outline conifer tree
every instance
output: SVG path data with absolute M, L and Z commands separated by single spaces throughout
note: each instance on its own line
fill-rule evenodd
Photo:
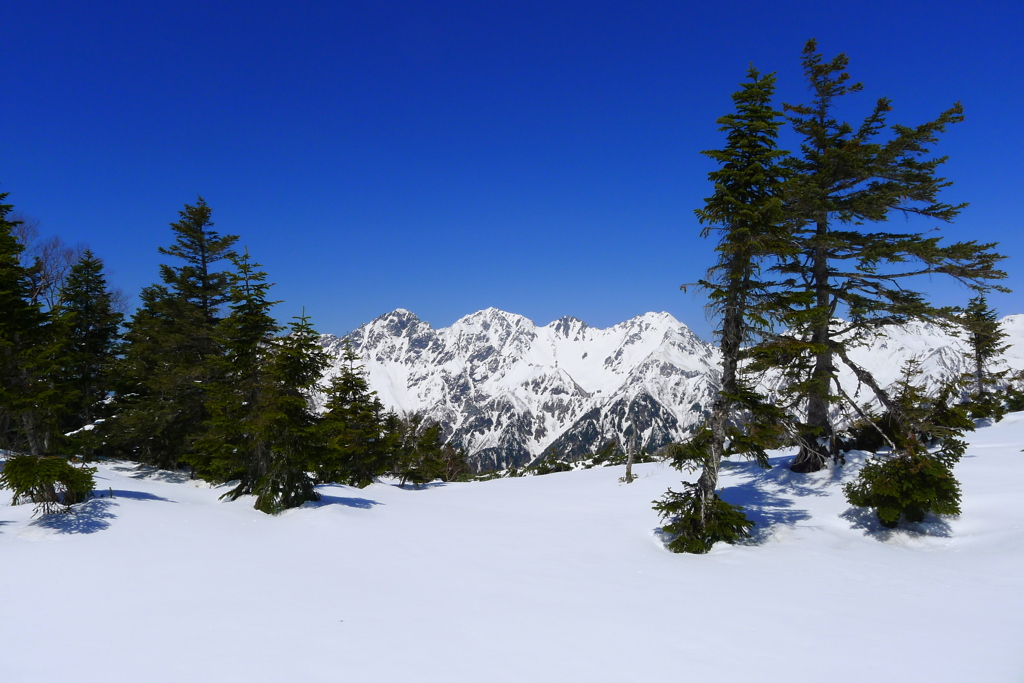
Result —
M 53 345 L 47 317 L 34 300 L 31 273 L 18 260 L 24 248 L 13 232 L 19 222 L 7 219 L 14 206 L 2 203 L 9 193 L 1 193 L 0 198 L 0 314 L 0 436 L 5 448 L 27 451 L 37 456 L 47 452 L 52 445 L 50 439 L 56 431 L 53 419 L 55 395 L 51 390 Z
M 713 228 L 720 232 L 719 261 L 700 284 L 710 292 L 710 307 L 721 319 L 717 332 L 723 357 L 722 386 L 705 427 L 677 453 L 685 456 L 675 461 L 682 469 L 696 468 L 702 472 L 696 484 L 684 483 L 685 493 L 670 491 L 654 506 L 668 522 L 663 529 L 674 535 L 668 547 L 676 552 L 707 552 L 717 540 L 733 541 L 746 535 L 751 524 L 739 508 L 720 499 L 716 490 L 722 457 L 730 452 L 747 452 L 767 467 L 766 438 L 776 432 L 775 422 L 764 413 L 773 410 L 742 380 L 740 367 L 742 345 L 750 340 L 753 331 L 768 324 L 763 312 L 770 287 L 759 279 L 764 261 L 784 256 L 788 248 L 781 196 L 785 177 L 778 161 L 787 154 L 775 146 L 782 115 L 771 107 L 775 75 L 762 75 L 752 67 L 742 88 L 733 95 L 737 111 L 718 120 L 721 130 L 727 133 L 726 148 L 703 152 L 721 165 L 708 176 L 714 185 L 714 193 L 696 213 L 707 237 Z M 757 432 L 745 432 L 734 425 L 742 410 L 767 427 Z
M 59 434 L 57 420 L 62 408 L 58 386 L 60 377 L 59 344 L 49 317 L 41 309 L 34 296 L 32 273 L 19 262 L 23 247 L 13 232 L 19 223 L 8 218 L 13 206 L 1 202 L 9 195 L 3 192 L 0 196 L 0 447 L 15 451 L 0 471 L 0 485 L 14 491 L 14 503 L 24 498 L 37 504 L 37 512 L 46 513 L 60 511 L 90 495 L 93 487 L 92 469 L 72 466 L 65 458 L 47 455 L 57 446 Z
M 117 364 L 118 388 L 116 404 L 117 417 L 103 424 L 110 449 L 132 459 L 170 469 L 193 456 L 193 444 L 208 416 L 204 387 L 214 381 L 221 366 L 210 361 L 222 354 L 217 329 L 221 314 L 219 309 L 228 297 L 229 273 L 214 269 L 217 263 L 234 255 L 232 247 L 238 238 L 234 235 L 221 236 L 212 229 L 210 209 L 200 196 L 195 206 L 187 205 L 180 213 L 180 220 L 170 224 L 176 243 L 160 252 L 184 260 L 180 266 L 161 265 L 161 283 L 144 288 L 140 296 L 142 304 L 128 325 L 124 358 Z
M 1008 336 L 1000 327 L 996 312 L 990 308 L 984 295 L 980 295 L 972 299 L 959 317 L 960 324 L 970 349 L 971 371 L 971 402 L 973 406 L 972 413 L 974 417 L 1001 417 L 1004 411 L 1001 398 L 993 395 L 994 391 L 1007 375 L 1007 371 L 993 371 L 991 367 L 994 360 L 1010 346 L 1003 341 Z
M 995 267 L 1003 257 L 992 251 L 993 245 L 967 241 L 943 246 L 938 238 L 918 233 L 866 232 L 857 226 L 885 221 L 893 213 L 921 216 L 948 222 L 956 217 L 964 205 L 950 205 L 937 200 L 940 190 L 952 184 L 936 174 L 945 157 L 928 157 L 929 149 L 948 125 L 964 120 L 959 102 L 930 122 L 913 127 L 886 124 L 891 101 L 881 98 L 864 121 L 855 126 L 837 119 L 837 109 L 845 96 L 861 91 L 862 85 L 850 83 L 845 54 L 826 61 L 817 51 L 816 41 L 808 41 L 803 52 L 803 67 L 813 97 L 808 105 L 783 105 L 794 131 L 802 138 L 800 153 L 788 159 L 786 214 L 801 254 L 777 269 L 782 278 L 776 313 L 790 332 L 758 347 L 762 366 L 786 366 L 793 406 L 802 406 L 806 416 L 799 433 L 800 450 L 790 469 L 806 473 L 823 468 L 838 452 L 829 409 L 838 398 L 834 386 L 840 359 L 862 379 L 867 371 L 853 366 L 846 351 L 885 326 L 915 320 L 948 320 L 953 310 L 932 306 L 921 293 L 910 289 L 908 279 L 920 275 L 947 275 L 979 292 L 994 287 L 989 283 L 1006 275 Z
M 399 419 L 393 412 L 386 417 L 389 437 L 388 441 L 392 455 L 391 474 L 399 479 L 403 487 L 408 481 L 418 487 L 443 476 L 445 468 L 443 444 L 439 423 L 426 424 L 422 415 L 417 413 L 404 420 Z
M 104 415 L 103 402 L 111 388 L 109 373 L 117 352 L 123 315 L 115 309 L 114 295 L 108 288 L 103 269 L 103 262 L 86 248 L 77 262 L 72 266 L 60 291 L 56 312 L 58 326 L 65 341 L 62 387 L 72 398 L 63 430 L 72 431 L 91 424 L 98 418 Z
M 224 497 L 233 500 L 244 494 L 256 495 L 255 508 L 271 515 L 319 498 L 310 473 L 323 450 L 310 400 L 328 361 L 306 316 L 301 317 L 291 324 L 288 336 L 274 337 L 281 329 L 270 315 L 269 286 L 258 264 L 251 264 L 247 253 L 234 259 L 238 272 L 231 290 L 230 315 L 220 324 L 225 355 L 218 360 L 224 367 L 220 379 L 209 387 L 209 419 L 193 460 L 199 473 L 216 481 L 239 480 Z
M 275 350 L 276 336 L 282 329 L 270 314 L 270 309 L 277 303 L 268 299 L 269 286 L 259 264 L 253 264 L 247 253 L 232 259 L 237 271 L 229 290 L 229 313 L 218 325 L 218 340 L 224 353 L 208 359 L 216 380 L 206 386 L 208 418 L 195 450 L 186 458 L 198 476 L 215 481 L 241 480 L 239 486 L 229 494 L 230 499 L 252 491 L 255 482 L 266 469 L 270 448 L 265 437 L 263 421 L 273 387 L 269 373 Z
M 235 235 L 221 235 L 212 229 L 212 211 L 200 195 L 195 206 L 186 204 L 179 214 L 180 220 L 170 225 L 176 236 L 175 243 L 169 248 L 158 247 L 159 253 L 183 259 L 184 264 L 177 267 L 161 265 L 161 279 L 174 290 L 184 301 L 199 308 L 206 322 L 211 325 L 218 321 L 220 307 L 228 301 L 231 276 L 229 271 L 212 271 L 213 265 L 222 260 L 230 260 L 235 254 L 232 248 L 239 238 Z
M 963 407 L 950 405 L 952 384 L 936 395 L 930 395 L 915 383 L 920 373 L 919 361 L 911 361 L 904 365 L 902 376 L 892 390 L 891 407 L 875 427 L 882 431 L 891 449 L 888 455 L 874 455 L 858 473 L 856 479 L 844 485 L 844 492 L 851 505 L 874 508 L 881 524 L 890 528 L 897 526 L 901 518 L 909 522 L 922 522 L 928 512 L 951 515 L 960 513 L 960 486 L 953 474 L 953 468 L 967 448 L 961 434 L 974 428 Z
M 254 507 L 270 514 L 319 499 L 311 473 L 324 450 L 317 425 L 318 419 L 312 409 L 312 400 L 329 359 L 319 343 L 319 336 L 313 328 L 308 317 L 303 314 L 290 323 L 288 334 L 278 342 L 270 372 L 275 391 L 272 395 L 274 401 L 267 424 L 269 434 L 272 440 L 272 455 L 265 473 L 256 482 L 253 492 L 257 497 Z
M 384 435 L 384 408 L 375 392 L 371 391 L 361 367 L 357 365 L 359 358 L 346 340 L 338 373 L 332 380 L 326 392 L 327 399 L 320 426 L 326 449 L 318 464 L 318 482 L 341 482 L 360 487 L 368 486 L 377 477 L 387 472 L 390 460 Z

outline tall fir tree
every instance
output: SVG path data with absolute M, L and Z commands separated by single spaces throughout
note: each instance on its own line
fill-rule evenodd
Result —
M 231 290 L 230 314 L 220 325 L 225 354 L 218 360 L 224 367 L 219 379 L 209 386 L 209 418 L 193 459 L 198 473 L 215 481 L 237 480 L 237 485 L 224 495 L 232 500 L 246 494 L 254 495 L 256 508 L 271 515 L 319 498 L 310 474 L 323 450 L 311 399 L 328 361 L 306 316 L 302 316 L 290 325 L 289 334 L 280 338 L 275 336 L 281 329 L 269 313 L 275 302 L 269 301 L 266 275 L 245 255 L 233 258 L 238 272 Z
M 992 369 L 993 362 L 1010 346 L 1004 342 L 1008 335 L 1001 329 L 996 312 L 989 306 L 985 295 L 980 295 L 971 299 L 967 306 L 959 317 L 961 332 L 966 338 L 970 352 L 971 371 L 970 386 L 970 400 L 974 407 L 973 411 L 974 417 L 1001 417 L 1003 413 L 1001 398 L 994 395 L 998 393 L 999 385 L 1007 377 L 1007 371 L 996 371 Z
M 304 314 L 289 324 L 288 334 L 279 340 L 270 370 L 275 389 L 274 404 L 268 423 L 268 432 L 273 440 L 272 454 L 265 472 L 257 481 L 253 492 L 256 496 L 255 507 L 270 514 L 319 499 L 311 473 L 324 450 L 318 427 L 318 418 L 311 406 L 329 360 L 308 317 Z
M 0 471 L 0 485 L 13 491 L 15 504 L 23 499 L 36 503 L 38 513 L 59 512 L 91 495 L 94 484 L 91 469 L 73 466 L 67 459 L 50 455 L 60 443 L 59 418 L 64 408 L 60 389 L 62 345 L 49 315 L 41 310 L 34 292 L 32 271 L 20 262 L 23 246 L 13 233 L 19 222 L 8 218 L 13 206 L 2 202 L 8 195 L 3 192 L 0 196 L 0 448 L 14 451 Z
M 228 296 L 230 273 L 216 269 L 218 263 L 233 256 L 232 247 L 238 238 L 234 235 L 221 236 L 212 229 L 210 209 L 200 196 L 195 206 L 185 204 L 179 221 L 169 224 L 176 237 L 174 245 L 160 252 L 182 259 L 184 263 L 178 266 L 161 265 L 161 283 L 144 288 L 140 296 L 142 304 L 127 326 L 125 353 L 117 366 L 118 388 L 115 408 L 117 417 L 103 424 L 108 448 L 126 457 L 159 467 L 172 468 L 194 456 L 193 445 L 207 417 L 205 386 L 216 380 L 220 366 L 212 361 L 222 353 L 217 331 L 222 307 Z
M 929 149 L 949 125 L 964 120 L 959 102 L 934 120 L 914 127 L 886 124 L 891 102 L 880 98 L 868 116 L 857 127 L 836 118 L 843 97 L 861 91 L 861 83 L 850 83 L 845 54 L 826 61 L 812 39 L 804 47 L 802 64 L 813 97 L 808 105 L 783 105 L 794 131 L 802 140 L 799 154 L 788 159 L 786 214 L 801 253 L 778 269 L 781 287 L 776 312 L 789 332 L 759 346 L 761 365 L 786 367 L 793 404 L 802 407 L 805 417 L 798 436 L 800 449 L 790 469 L 799 472 L 817 471 L 839 456 L 830 411 L 840 394 L 836 390 L 838 361 L 850 366 L 860 380 L 870 379 L 866 369 L 855 367 L 846 351 L 885 326 L 915 320 L 949 320 L 953 309 L 932 306 L 921 293 L 909 288 L 909 278 L 920 275 L 947 275 L 980 292 L 992 287 L 991 281 L 1006 277 L 996 266 L 1003 257 L 992 250 L 995 245 L 970 241 L 941 246 L 939 238 L 918 233 L 866 232 L 859 225 L 883 222 L 893 213 L 952 221 L 964 206 L 938 202 L 939 191 L 952 184 L 936 174 L 945 157 L 928 157 Z M 879 395 L 877 383 L 867 383 Z
M 673 535 L 668 547 L 675 551 L 706 553 L 716 541 L 733 541 L 746 535 L 751 525 L 739 508 L 720 499 L 717 490 L 721 459 L 730 452 L 746 452 L 766 466 L 765 445 L 776 430 L 745 431 L 736 426 L 741 410 L 765 425 L 777 424 L 777 415 L 765 415 L 771 410 L 741 377 L 742 348 L 756 330 L 769 324 L 763 313 L 771 288 L 760 279 L 763 263 L 785 256 L 789 249 L 782 200 L 785 175 L 778 162 L 788 153 L 777 149 L 776 140 L 782 115 L 771 107 L 775 84 L 775 75 L 762 75 L 752 67 L 742 88 L 733 95 L 736 111 L 717 120 L 727 139 L 725 149 L 703 152 L 721 166 L 709 174 L 715 192 L 696 213 L 706 238 L 714 228 L 720 235 L 718 263 L 709 270 L 708 279 L 699 283 L 710 292 L 710 308 L 721 321 L 716 331 L 722 353 L 722 385 L 704 429 L 688 444 L 676 452 L 685 456 L 675 460 L 681 467 L 701 470 L 696 484 L 684 483 L 685 492 L 670 491 L 654 505 L 668 522 L 663 528 Z
M 24 248 L 13 232 L 20 222 L 7 218 L 14 206 L 3 203 L 9 193 L 1 193 L 0 198 L 0 312 L 0 396 L 0 437 L 5 448 L 28 452 L 37 456 L 49 452 L 55 445 L 60 396 L 54 387 L 58 366 L 56 360 L 59 341 L 53 331 L 49 316 L 42 311 L 34 296 L 32 272 L 21 264 L 20 257 Z
M 161 265 L 161 280 L 169 286 L 187 303 L 197 307 L 201 312 L 208 325 L 214 325 L 220 317 L 220 309 L 230 298 L 229 289 L 232 275 L 227 271 L 213 269 L 215 264 L 222 260 L 230 260 L 235 254 L 233 247 L 239 237 L 235 235 L 220 235 L 212 229 L 212 210 L 200 195 L 195 205 L 187 205 L 179 212 L 180 220 L 170 224 L 176 238 L 173 246 L 158 248 L 159 253 L 181 259 L 185 263 L 179 266 Z
M 232 498 L 251 492 L 255 482 L 266 467 L 269 450 L 261 424 L 272 390 L 269 369 L 273 359 L 276 336 L 282 329 L 270 314 L 270 309 L 277 303 L 268 299 L 269 284 L 259 265 L 251 263 L 247 252 L 241 256 L 232 258 L 236 269 L 229 291 L 229 314 L 219 323 L 218 334 L 223 353 L 208 360 L 217 379 L 206 386 L 208 416 L 204 431 L 188 461 L 200 477 L 214 481 L 240 480 L 240 486 L 228 495 Z
M 387 472 L 389 465 L 389 455 L 385 438 L 385 410 L 375 392 L 371 391 L 361 366 L 357 365 L 359 357 L 346 341 L 338 372 L 327 388 L 325 409 L 320 426 L 326 449 L 318 464 L 317 475 L 319 481 L 344 483 L 360 487 L 368 486 L 377 477 Z
M 114 294 L 108 287 L 101 260 L 87 248 L 70 270 L 60 290 L 56 310 L 57 324 L 65 340 L 65 353 L 63 363 L 63 387 L 73 399 L 69 404 L 63 430 L 72 431 L 93 423 L 106 415 L 105 401 L 111 388 L 110 371 L 119 348 L 120 332 L 123 316 L 115 307 Z

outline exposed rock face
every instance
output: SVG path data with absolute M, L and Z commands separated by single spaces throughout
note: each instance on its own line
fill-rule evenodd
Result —
M 359 328 L 346 337 L 365 365 L 370 384 L 386 406 L 402 414 L 420 413 L 441 423 L 451 444 L 466 449 L 476 467 L 484 469 L 526 465 L 548 451 L 568 460 L 592 453 L 613 439 L 626 446 L 649 451 L 684 437 L 700 422 L 711 403 L 719 381 L 719 352 L 667 313 L 649 313 L 606 329 L 597 329 L 569 316 L 540 327 L 524 317 L 491 308 L 466 316 L 447 328 L 435 329 L 407 310 L 395 310 Z M 898 380 L 905 360 L 920 360 L 921 376 L 933 385 L 969 370 L 963 341 L 932 325 L 914 324 L 891 330 L 850 353 L 853 360 L 872 371 L 884 387 Z M 1003 318 L 1011 345 L 1002 366 L 1024 369 L 1024 315 Z M 862 404 L 874 397 L 845 369 L 839 374 L 844 390 Z M 325 334 L 321 343 L 333 354 L 340 355 L 344 339 Z M 780 390 L 781 377 L 765 377 L 761 388 L 770 395 Z
M 413 314 L 401 309 L 380 317 L 347 336 L 364 363 L 370 383 L 385 405 L 401 413 L 421 412 L 445 425 L 445 434 L 453 444 L 466 449 L 479 468 L 529 464 L 551 446 L 568 459 L 592 452 L 612 439 L 650 451 L 684 435 L 699 421 L 717 383 L 718 352 L 667 313 L 649 313 L 607 329 L 592 328 L 576 318 L 565 317 L 541 328 L 526 318 L 492 308 L 464 317 L 449 327 L 436 330 Z M 322 342 L 327 350 L 339 355 L 344 339 L 325 334 Z

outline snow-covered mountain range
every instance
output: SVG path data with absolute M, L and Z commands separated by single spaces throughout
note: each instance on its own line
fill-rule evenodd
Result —
M 565 317 L 541 327 L 522 316 L 490 308 L 464 317 L 448 327 L 437 329 L 401 308 L 369 322 L 343 338 L 325 334 L 321 340 L 327 351 L 339 357 L 346 339 L 362 359 L 371 386 L 386 406 L 404 415 L 421 411 L 428 419 L 440 421 L 451 444 L 465 448 L 478 468 L 528 464 L 550 450 L 568 459 L 592 453 L 611 440 L 649 451 L 686 436 L 702 418 L 719 382 L 719 352 L 668 313 L 648 313 L 606 329 L 593 328 L 577 318 Z M 968 370 L 963 341 L 931 324 L 915 324 L 893 330 L 851 353 L 852 359 L 870 369 L 884 386 L 898 379 L 905 360 L 919 359 L 922 374 L 935 382 Z M 1004 359 L 1010 367 L 1024 370 L 1024 315 L 1013 315 L 1001 321 L 1012 345 Z M 845 391 L 861 402 L 872 398 L 849 372 L 840 375 Z M 765 389 L 777 389 L 777 381 L 768 379 Z

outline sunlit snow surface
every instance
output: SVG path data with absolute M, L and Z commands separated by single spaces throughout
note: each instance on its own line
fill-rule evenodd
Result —
M 4 580 L 0 586 L 0 681 L 15 683 L 59 679 L 114 682 L 252 681 L 484 682 L 565 681 L 1021 681 L 1024 672 L 1024 412 L 971 434 L 968 454 L 956 469 L 965 493 L 959 519 L 931 519 L 911 530 L 886 531 L 844 502 L 838 485 L 856 471 L 860 457 L 840 471 L 794 476 L 782 454 L 768 473 L 744 463 L 726 465 L 724 498 L 747 506 L 759 526 L 756 542 L 743 546 L 717 545 L 708 556 L 673 555 L 661 546 L 650 504 L 680 477 L 662 464 L 639 465 L 637 482 L 621 485 L 622 467 L 412 489 L 381 483 L 362 489 L 326 485 L 321 503 L 273 517 L 252 510 L 252 501 L 219 502 L 222 491 L 116 462 L 99 467 L 98 492 L 115 494 L 83 504 L 75 514 L 32 520 L 30 506 L 0 507 L 0 550 Z

